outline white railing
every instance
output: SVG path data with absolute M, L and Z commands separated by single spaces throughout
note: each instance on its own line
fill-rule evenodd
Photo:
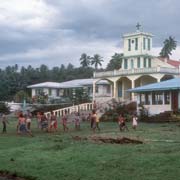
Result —
M 101 72 L 95 72 L 94 74 L 94 78 L 107 77 L 117 76 L 121 75 L 125 75 L 140 74 L 158 73 L 165 73 L 176 74 L 180 74 L 180 70 L 177 68 L 161 67 L 154 67 L 150 68 L 139 68 L 129 69 L 109 71 Z
M 54 114 L 58 117 L 62 116 L 66 113 L 68 114 L 72 114 L 73 112 L 77 112 L 82 110 L 85 111 L 89 111 L 93 109 L 93 103 L 85 103 L 77 105 L 76 105 L 60 109 L 54 110 L 53 111 Z M 47 116 L 48 114 L 49 116 L 51 112 L 46 112 L 45 115 Z

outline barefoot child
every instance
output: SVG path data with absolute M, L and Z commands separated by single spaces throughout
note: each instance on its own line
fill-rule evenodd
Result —
M 118 121 L 120 131 L 122 131 L 126 129 L 128 131 L 129 131 L 128 128 L 125 123 L 125 119 L 122 114 L 119 114 Z
M 3 128 L 2 133 L 6 133 L 8 131 L 6 129 L 8 121 L 6 116 L 3 112 L 2 118 L 1 116 L 2 120 Z
M 53 131 L 57 131 L 57 118 L 55 114 L 54 115 L 53 111 L 51 111 L 50 120 L 50 131 L 55 130 Z
M 132 126 L 135 131 L 137 127 L 137 122 L 138 118 L 135 113 L 132 118 Z
M 64 132 L 67 131 L 68 131 L 67 122 L 67 113 L 66 111 L 62 118 L 62 123 Z
M 79 112 L 76 112 L 75 115 L 75 128 L 76 130 L 80 130 L 80 116 Z

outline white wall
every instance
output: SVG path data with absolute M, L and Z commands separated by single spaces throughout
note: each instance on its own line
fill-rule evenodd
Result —
M 123 50 L 124 56 L 131 56 L 138 55 L 147 54 L 151 54 L 152 44 L 152 39 L 150 34 L 146 33 L 132 33 L 134 34 L 124 35 L 124 48 Z M 138 38 L 138 50 L 135 50 L 135 42 L 135 38 Z M 144 49 L 143 44 L 143 38 L 145 38 L 146 40 L 146 49 Z M 128 50 L 129 38 L 131 41 L 131 51 Z M 147 39 L 150 39 L 150 50 L 148 50 L 148 41 Z M 132 43 L 133 41 L 134 43 Z
M 150 115 L 153 115 L 158 114 L 165 111 L 171 111 L 171 105 L 169 104 L 170 105 L 165 105 L 161 104 L 163 105 L 144 105 L 144 106 L 148 111 Z

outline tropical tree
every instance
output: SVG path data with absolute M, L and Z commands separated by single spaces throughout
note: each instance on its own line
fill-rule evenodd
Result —
M 111 58 L 110 62 L 107 64 L 106 70 L 109 70 L 120 69 L 122 65 L 123 55 L 123 53 L 119 54 L 120 53 L 115 53 Z
M 100 55 L 99 54 L 95 54 L 91 59 L 93 59 L 91 61 L 91 65 L 94 65 L 95 69 L 98 69 L 98 66 L 102 66 L 102 63 L 100 63 L 104 61 Z
M 170 59 L 169 58 L 169 56 L 172 55 L 172 50 L 175 50 L 177 45 L 177 43 L 174 39 L 174 38 L 170 36 L 168 37 L 170 38 L 166 39 L 165 40 L 163 43 L 164 45 L 162 49 L 161 48 L 160 56 L 166 58 Z
M 89 57 L 86 53 L 82 53 L 84 54 L 81 54 L 80 61 L 81 66 L 84 67 L 84 68 L 89 66 L 90 64 L 90 55 Z
M 15 102 L 20 103 L 22 103 L 25 98 L 29 103 L 30 99 L 30 96 L 27 94 L 28 93 L 23 90 L 21 90 L 17 92 L 14 97 Z

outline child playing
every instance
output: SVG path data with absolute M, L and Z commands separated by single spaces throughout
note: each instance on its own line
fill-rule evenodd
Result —
M 137 123 L 138 118 L 135 113 L 132 118 L 132 126 L 135 131 L 136 129 L 138 124 Z
M 94 133 L 97 128 L 99 132 L 100 131 L 99 124 L 99 117 L 95 110 L 92 111 L 92 115 L 91 119 L 92 117 L 93 127 L 93 131 Z
M 41 112 L 41 130 L 44 131 L 44 129 L 47 133 L 48 131 L 48 120 L 45 114 L 43 113 L 45 112 Z
M 80 130 L 80 116 L 79 112 L 76 112 L 75 115 L 75 128 L 76 130 Z
M 28 110 L 27 112 L 26 119 L 27 125 L 27 129 L 30 130 L 31 126 L 31 122 L 32 116 L 31 112 Z
M 129 131 L 128 128 L 125 123 L 125 119 L 122 114 L 119 114 L 118 121 L 120 131 L 122 131 L 126 129 L 128 131 Z
M 29 135 L 33 136 L 30 130 L 28 130 L 26 124 L 27 126 L 26 121 L 26 119 L 23 114 L 20 114 L 18 120 L 18 134 L 28 133 Z
M 8 121 L 6 116 L 3 112 L 2 118 L 1 116 L 2 119 L 3 129 L 2 133 L 6 133 L 8 131 L 6 129 Z
M 68 131 L 67 122 L 67 113 L 66 111 L 62 118 L 62 123 L 64 132 L 67 131 Z
M 51 132 L 53 128 L 55 131 L 57 131 L 57 118 L 55 114 L 54 115 L 53 111 L 51 111 L 50 122 L 50 130 Z

